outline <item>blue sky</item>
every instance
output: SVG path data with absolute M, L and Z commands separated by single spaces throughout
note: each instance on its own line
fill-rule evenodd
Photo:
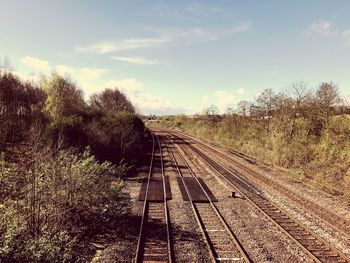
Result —
M 0 0 L 1 11 L 0 22 L 0 58 L 8 57 L 19 75 L 36 80 L 42 74 L 49 74 L 54 71 L 63 74 L 69 74 L 84 92 L 86 97 L 107 87 L 117 87 L 125 92 L 142 113 L 148 114 L 189 113 L 200 112 L 211 104 L 216 104 L 223 112 L 228 106 L 237 104 L 241 100 L 253 100 L 262 89 L 271 88 L 277 92 L 286 89 L 294 81 L 305 81 L 314 88 L 323 81 L 332 81 L 338 84 L 342 95 L 350 98 L 350 1 L 296 1 L 271 0 L 261 1 L 205 1 L 157 1 L 153 0 L 137 1 L 67 1 L 35 0 L 29 1 L 11 0 Z

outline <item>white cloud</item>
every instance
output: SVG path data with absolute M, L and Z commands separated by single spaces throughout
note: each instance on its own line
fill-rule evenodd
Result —
M 134 79 L 123 79 L 121 80 L 110 80 L 104 84 L 102 90 L 105 88 L 117 88 L 125 94 L 135 106 L 139 109 L 141 113 L 146 114 L 174 114 L 183 113 L 188 110 L 176 103 L 171 100 L 162 97 L 147 93 L 144 89 L 143 84 Z
M 102 75 L 109 71 L 105 69 L 93 68 L 82 67 L 84 68 L 73 67 L 69 67 L 65 65 L 50 66 L 49 62 L 41 59 L 28 56 L 21 59 L 24 64 L 42 72 L 47 74 L 51 71 L 55 72 L 61 75 L 70 75 L 74 79 L 78 80 L 80 82 L 87 83 L 93 81 L 99 80 Z M 38 74 L 32 74 L 30 79 L 37 79 L 39 78 L 34 76 Z M 22 77 L 27 78 L 22 73 Z
M 101 81 L 101 77 L 109 71 L 110 70 L 98 68 L 89 68 L 85 67 L 81 68 L 75 67 L 71 67 L 64 65 L 58 65 L 54 67 L 53 71 L 60 75 L 64 76 L 68 76 L 72 79 L 76 81 L 77 81 L 78 85 L 83 89 L 86 99 L 87 98 L 96 91 L 96 87 L 99 91 L 99 86 Z
M 41 59 L 29 56 L 25 56 L 22 60 L 21 59 L 22 63 L 37 70 L 39 70 L 45 72 L 51 71 L 50 70 L 51 68 L 48 62 L 44 60 L 41 60 Z
M 120 51 L 140 49 L 156 48 L 166 46 L 176 46 L 189 45 L 197 43 L 217 40 L 241 32 L 250 30 L 251 26 L 251 22 L 245 22 L 229 28 L 220 30 L 217 29 L 211 30 L 200 28 L 154 28 L 148 27 L 147 30 L 156 35 L 151 38 L 129 38 L 112 41 L 106 41 L 98 42 L 94 44 L 86 46 L 79 46 L 75 48 L 78 53 L 87 52 L 85 53 L 103 54 L 114 53 Z
M 69 75 L 73 73 L 75 71 L 74 68 L 66 66 L 67 65 L 57 65 L 55 68 L 56 73 L 60 75 Z
M 85 52 L 90 53 L 100 54 L 104 54 L 116 52 L 126 50 L 140 49 L 147 48 L 157 47 L 165 43 L 169 42 L 169 40 L 168 39 L 156 38 L 148 38 L 140 39 L 134 38 L 136 39 L 125 39 L 117 41 L 111 41 L 99 42 L 95 44 L 89 46 L 81 47 L 76 47 L 76 51 L 79 53 Z
M 77 78 L 78 80 L 91 81 L 99 80 L 102 75 L 108 72 L 109 71 L 107 69 L 93 68 L 82 67 L 84 68 L 69 67 L 65 65 L 57 65 L 54 70 L 56 72 L 61 75 L 69 75 L 73 77 L 73 78 Z
M 245 88 L 238 88 L 240 89 L 232 90 L 219 90 L 215 91 L 210 95 L 212 96 L 204 95 L 203 94 L 202 98 L 203 103 L 204 101 L 205 107 L 207 107 L 212 104 L 217 106 L 222 114 L 223 113 L 227 110 L 228 107 L 234 107 L 240 101 L 244 99 L 245 92 Z
M 39 74 L 37 74 L 33 73 L 28 75 L 18 71 L 12 71 L 12 73 L 16 75 L 22 80 L 27 81 L 33 83 L 39 83 L 40 79 L 41 81 L 42 76 Z
M 61 75 L 69 75 L 73 81 L 76 81 L 78 85 L 83 91 L 86 99 L 94 93 L 103 91 L 106 88 L 117 88 L 126 94 L 133 104 L 144 114 L 177 114 L 186 112 L 190 110 L 168 99 L 148 93 L 145 90 L 142 83 L 133 78 L 127 79 L 105 81 L 104 75 L 110 70 L 100 68 L 72 67 L 65 65 L 58 65 L 50 67 L 48 62 L 38 59 L 27 59 L 23 58 L 24 61 L 35 61 L 36 69 L 38 69 L 55 72 Z M 41 75 L 37 74 L 26 75 L 18 72 L 13 72 L 23 79 L 35 82 L 39 82 Z M 38 62 L 47 62 L 41 64 Z M 44 67 L 44 65 L 48 65 L 48 67 Z
M 225 112 L 226 108 L 237 104 L 243 97 L 245 92 L 246 91 L 242 88 L 232 91 L 224 90 L 221 90 L 215 91 L 213 94 L 215 98 L 216 102 L 214 104 L 218 107 L 221 112 Z
M 313 34 L 315 35 L 319 35 L 325 37 L 333 37 L 337 35 L 336 31 L 332 26 L 331 22 L 324 20 L 320 20 L 313 23 L 307 28 L 306 32 L 311 35 Z
M 202 100 L 204 103 L 208 103 L 209 102 L 209 98 L 208 95 L 204 95 L 202 96 Z
M 310 36 L 316 36 L 335 39 L 340 42 L 342 41 L 343 42 L 345 46 L 350 46 L 350 29 L 345 29 L 345 30 L 338 27 L 333 26 L 329 21 L 324 20 L 320 20 L 313 23 L 306 29 L 305 33 Z
M 133 64 L 142 65 L 151 65 L 160 64 L 160 62 L 156 60 L 150 60 L 143 57 L 130 57 L 118 56 L 115 56 L 111 57 L 113 60 L 125 62 Z
M 87 68 L 85 67 L 78 70 L 78 75 L 79 73 L 80 78 L 83 78 L 88 81 L 92 81 L 99 80 L 102 75 L 108 72 L 108 70 L 107 69 L 91 68 Z
M 223 111 L 227 106 L 235 103 L 237 99 L 237 95 L 235 93 L 228 91 L 220 90 L 213 93 L 216 98 L 216 104 L 221 111 Z

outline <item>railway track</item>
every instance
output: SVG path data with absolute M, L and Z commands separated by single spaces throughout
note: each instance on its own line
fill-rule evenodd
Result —
M 161 145 L 157 136 L 152 135 L 152 155 L 145 194 L 143 211 L 136 253 L 135 263 L 143 262 L 147 263 L 156 262 L 166 262 L 171 263 L 173 260 L 170 235 L 170 229 L 169 214 L 167 206 L 167 196 L 165 184 L 163 160 Z M 155 177 L 161 177 L 163 184 L 163 201 L 152 201 L 148 200 L 149 189 L 151 178 Z
M 259 183 L 266 187 L 274 190 L 282 194 L 302 207 L 315 217 L 331 228 L 337 231 L 350 240 L 350 221 L 344 219 L 338 215 L 313 202 L 290 190 L 286 187 L 279 183 L 267 177 L 260 174 L 246 166 L 243 165 L 229 156 L 224 154 L 212 147 L 192 138 L 181 133 L 181 135 L 192 140 L 196 142 L 197 146 L 205 151 L 213 153 L 223 159 L 230 163 L 233 163 L 235 167 L 230 164 L 230 170 L 236 174 L 249 178 L 249 179 Z M 234 168 L 236 167 L 242 171 L 244 171 L 244 174 L 236 169 Z
M 165 140 L 163 140 L 171 156 L 177 171 L 182 180 L 182 182 L 187 194 L 200 229 L 208 247 L 212 261 L 215 262 L 251 262 L 251 261 L 238 240 L 226 222 L 197 178 L 195 174 L 180 151 L 169 146 L 168 137 L 164 136 Z M 192 199 L 191 194 L 183 178 L 188 176 L 194 177 L 207 198 L 209 202 L 197 202 Z
M 213 170 L 230 185 L 237 190 L 254 206 L 263 213 L 266 217 L 271 219 L 274 224 L 292 240 L 315 262 L 349 263 L 350 261 L 344 254 L 308 229 L 302 224 L 302 223 L 290 216 L 283 210 L 272 203 L 254 186 L 235 174 L 200 150 L 187 142 L 173 133 L 168 133 L 181 143 L 177 144 L 185 153 L 194 152 Z

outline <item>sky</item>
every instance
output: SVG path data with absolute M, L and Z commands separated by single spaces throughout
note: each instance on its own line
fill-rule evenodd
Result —
M 234 107 L 240 100 L 253 100 L 264 89 L 271 88 L 277 92 L 285 90 L 295 81 L 306 81 L 314 90 L 321 82 L 332 81 L 338 85 L 342 96 L 350 98 L 350 0 L 310 0 L 306 1 L 264 0 L 237 1 L 227 0 L 170 1 L 164 0 L 125 1 L 59 0 L 0 0 L 0 60 L 8 58 L 17 74 L 26 79 L 38 80 L 42 74 L 48 75 L 54 72 L 71 77 L 83 91 L 86 98 L 106 88 L 118 88 L 124 92 L 142 114 L 198 114 L 211 104 L 216 104 L 222 113 L 228 107 Z

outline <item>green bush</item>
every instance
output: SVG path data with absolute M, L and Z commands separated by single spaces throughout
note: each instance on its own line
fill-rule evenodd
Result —
M 77 237 L 82 236 L 86 233 L 97 232 L 102 226 L 115 228 L 119 218 L 130 212 L 130 205 L 129 196 L 122 192 L 123 184 L 122 179 L 126 166 L 117 167 L 109 162 L 99 163 L 87 148 L 82 154 L 78 154 L 71 150 L 59 150 L 55 152 L 46 150 L 36 153 L 34 162 L 25 174 L 17 174 L 16 177 L 23 176 L 28 179 L 23 188 L 25 194 L 24 198 L 8 199 L 0 208 L 0 262 L 74 262 L 74 246 L 78 242 Z M 6 184 L 12 183 L 4 179 L 9 175 L 0 172 L 0 180 Z

